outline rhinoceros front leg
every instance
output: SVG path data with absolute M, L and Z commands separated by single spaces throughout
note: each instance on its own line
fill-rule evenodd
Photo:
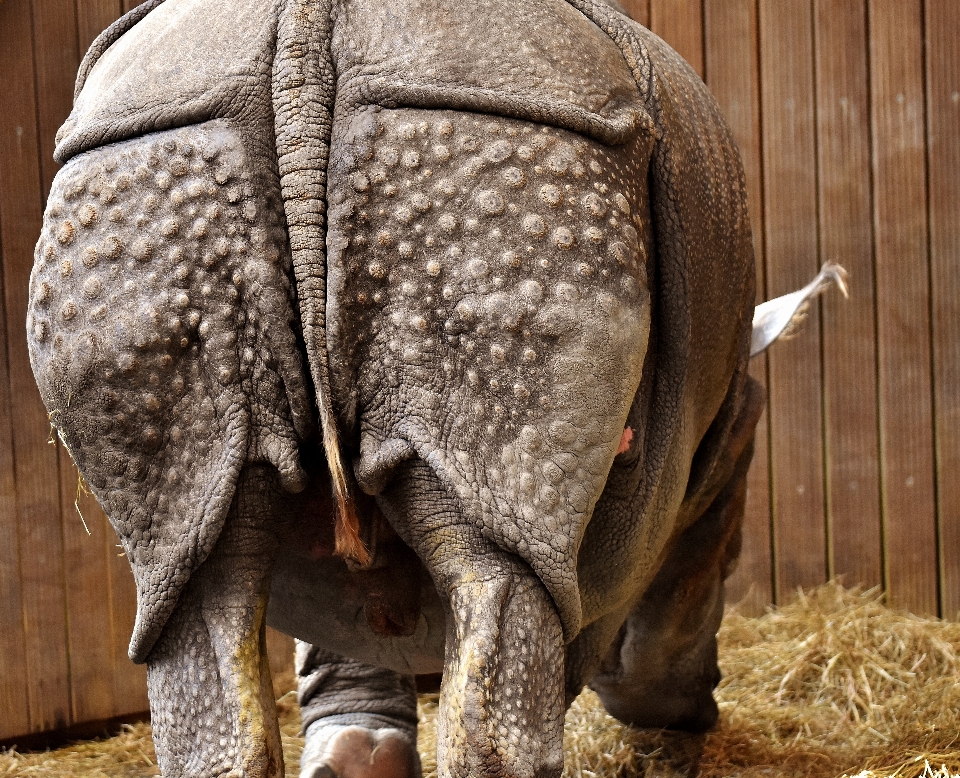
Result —
M 763 390 L 751 377 L 744 386 L 736 416 L 711 476 L 698 492 L 688 498 L 699 515 L 693 523 L 675 537 L 654 580 L 624 622 L 598 673 L 589 681 L 610 714 L 624 722 L 637 726 L 704 732 L 715 725 L 720 712 L 712 694 L 721 677 L 717 662 L 717 634 L 724 611 L 724 580 L 732 573 L 740 549 L 749 464 L 752 458 L 755 428 L 763 407 Z
M 419 778 L 421 773 L 419 756 L 416 749 L 417 729 L 417 704 L 415 678 L 338 655 L 302 641 L 298 641 L 296 652 L 298 691 L 305 742 L 301 763 L 301 778 Z
M 244 471 L 222 533 L 212 553 L 196 572 L 147 659 L 149 692 L 154 739 L 161 770 L 166 778 L 185 776 L 234 776 L 248 778 L 281 778 L 284 773 L 282 749 L 265 646 L 265 615 L 270 572 L 277 544 L 276 527 L 269 504 L 276 489 L 268 469 L 260 467 Z
M 468 776 L 524 778 L 559 776 L 563 767 L 562 740 L 564 710 L 564 642 L 559 614 L 544 585 L 525 562 L 491 544 L 474 528 L 463 524 L 456 503 L 427 465 L 419 460 L 402 465 L 390 489 L 380 497 L 382 506 L 426 564 L 440 592 L 449 602 L 445 659 L 438 724 L 437 772 L 442 778 Z

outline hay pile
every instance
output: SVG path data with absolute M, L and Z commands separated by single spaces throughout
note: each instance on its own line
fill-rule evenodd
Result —
M 884 607 L 876 591 L 863 592 L 829 584 L 799 597 L 794 603 L 754 619 L 729 611 L 720 633 L 722 681 L 717 696 L 721 711 L 720 727 L 704 739 L 628 729 L 606 715 L 593 694 L 585 691 L 567 714 L 565 737 L 566 777 L 673 776 L 689 774 L 689 766 L 699 752 L 701 777 L 737 776 L 741 778 L 818 776 L 863 778 L 960 778 L 960 624 L 919 618 Z M 125 777 L 157 775 L 148 725 L 136 725 L 113 738 L 41 754 L 0 753 L 0 776 L 48 776 L 55 778 L 82 776 Z M 293 693 L 284 694 L 279 701 L 288 777 L 297 776 L 299 715 Z M 420 740 L 425 778 L 434 777 L 436 697 L 422 697 Z M 279 681 L 289 689 L 291 678 Z
M 924 776 L 926 762 L 952 776 L 960 773 L 960 624 L 923 619 L 885 607 L 877 591 L 853 592 L 831 583 L 797 599 L 794 603 L 754 620 L 729 612 L 721 630 L 721 667 L 726 677 L 716 695 L 722 712 L 722 729 L 706 738 L 703 776 L 760 773 L 743 767 L 765 763 L 778 765 L 781 775 L 863 774 L 879 776 Z

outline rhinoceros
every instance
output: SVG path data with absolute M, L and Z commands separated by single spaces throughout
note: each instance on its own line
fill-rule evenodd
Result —
M 564 708 L 590 682 L 612 714 L 632 724 L 701 730 L 715 723 L 716 639 L 725 579 L 738 554 L 745 481 L 762 394 L 747 375 L 754 303 L 754 262 L 741 165 L 733 139 L 706 87 L 674 51 L 608 0 L 148 0 L 98 37 L 81 65 L 72 114 L 56 136 L 58 162 L 31 279 L 28 332 L 33 369 L 52 422 L 122 540 L 137 585 L 138 607 L 129 654 L 146 665 L 155 742 L 164 776 L 281 776 L 284 766 L 263 639 L 267 620 L 303 640 L 340 684 L 328 685 L 316 720 L 340 733 L 318 751 L 322 775 L 413 775 L 419 770 L 409 737 L 413 675 L 442 671 L 438 761 L 441 776 L 559 776 Z

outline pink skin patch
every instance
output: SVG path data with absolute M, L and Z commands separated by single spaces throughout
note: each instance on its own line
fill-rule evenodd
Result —
M 634 437 L 634 433 L 631 427 L 627 426 L 624 430 L 622 434 L 619 446 L 616 453 L 619 455 L 625 453 L 630 450 L 630 445 Z

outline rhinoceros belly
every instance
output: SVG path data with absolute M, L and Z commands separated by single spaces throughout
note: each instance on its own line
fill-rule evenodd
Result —
M 417 675 L 439 673 L 443 668 L 445 633 L 444 607 L 428 574 L 413 573 L 396 558 L 385 560 L 377 569 L 360 572 L 350 571 L 343 559 L 331 555 L 317 556 L 311 554 L 299 535 L 294 535 L 281 548 L 273 573 L 267 620 L 271 627 L 339 654 L 401 673 Z

